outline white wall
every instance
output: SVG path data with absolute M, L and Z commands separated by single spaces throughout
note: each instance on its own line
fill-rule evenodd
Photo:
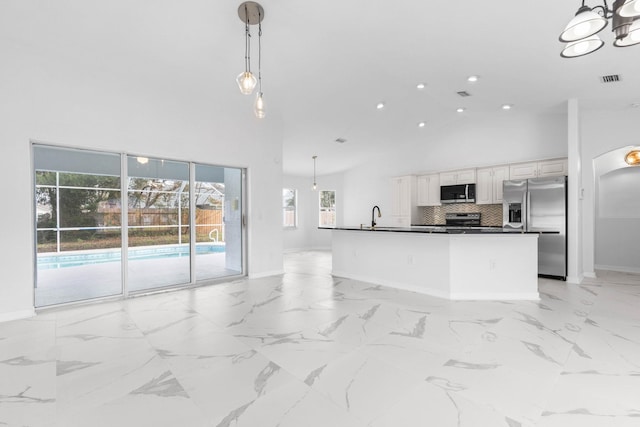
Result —
M 66 58 L 50 55 L 36 44 L 22 43 L 20 36 L 0 38 L 0 50 L 3 64 L 0 68 L 0 116 L 4 118 L 0 131 L 0 180 L 3 184 L 3 207 L 0 211 L 0 222 L 3 226 L 3 243 L 0 247 L 0 320 L 29 315 L 33 310 L 33 279 L 34 275 L 32 182 L 30 144 L 32 140 L 62 145 L 237 167 L 248 168 L 248 250 L 250 275 L 257 276 L 282 272 L 281 190 L 282 186 L 282 125 L 276 116 L 260 121 L 252 116 L 251 100 L 238 94 L 232 78 L 223 88 L 205 84 L 196 90 L 188 84 L 190 69 L 179 75 L 165 73 L 160 67 L 144 80 L 132 70 L 132 64 L 124 62 L 114 72 L 83 62 L 83 57 L 70 50 Z M 38 34 L 38 27 L 13 30 L 36 32 L 31 39 L 48 38 L 47 34 Z M 238 126 L 228 117 L 247 117 L 244 126 Z
M 319 190 L 336 190 L 336 207 L 337 225 L 344 225 L 344 216 L 345 194 L 343 188 L 343 174 L 333 174 L 331 175 L 317 176 L 318 191 L 312 191 L 313 178 L 309 177 L 303 177 L 287 175 L 283 176 L 283 187 L 296 189 L 298 197 L 298 226 L 294 229 L 284 229 L 284 251 L 312 249 L 331 249 L 331 232 L 318 229 L 319 219 Z
M 546 158 L 561 157 L 567 156 L 567 111 L 554 115 L 529 115 L 512 111 L 506 113 L 501 111 L 495 114 L 463 117 L 439 129 L 433 130 L 426 129 L 424 140 L 412 145 L 399 145 L 395 157 L 381 157 L 374 161 L 345 172 L 344 177 L 344 192 L 349 196 L 345 204 L 345 224 L 352 225 L 370 222 L 371 208 L 378 204 L 383 212 L 378 224 L 390 226 L 391 200 L 391 177 L 409 174 L 457 169 L 467 167 L 476 167 Z
M 597 178 L 594 168 L 594 160 L 603 154 L 622 147 L 638 145 L 640 141 L 637 131 L 640 120 L 640 108 L 622 108 L 616 111 L 591 110 L 581 111 L 582 159 L 582 181 L 584 189 L 583 210 L 583 251 L 584 269 L 585 275 L 595 275 L 595 237 L 596 221 L 595 217 L 596 189 L 595 183 Z M 628 241 L 620 241 L 620 250 L 628 251 L 635 249 Z

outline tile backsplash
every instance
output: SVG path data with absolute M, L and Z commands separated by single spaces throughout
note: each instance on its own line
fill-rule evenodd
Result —
M 480 205 L 469 203 L 460 203 L 458 204 L 445 204 L 440 206 L 422 207 L 422 216 L 424 224 L 445 224 L 445 213 L 473 213 L 477 212 L 481 213 L 481 226 L 502 226 L 503 210 L 502 204 Z

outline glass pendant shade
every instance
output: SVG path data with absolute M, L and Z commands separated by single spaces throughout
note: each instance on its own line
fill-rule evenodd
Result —
M 558 39 L 563 42 L 573 42 L 592 36 L 605 28 L 608 22 L 605 18 L 594 12 L 587 6 L 583 6 L 578 11 L 575 17 L 569 22 Z
M 246 95 L 250 95 L 253 91 L 257 83 L 255 76 L 249 71 L 246 71 L 240 74 L 239 74 L 236 80 L 238 84 L 240 90 L 242 94 Z
M 265 117 L 266 114 L 264 105 L 263 94 L 264 93 L 260 92 L 257 95 L 254 105 L 254 112 L 257 118 L 261 119 Z
M 627 0 L 617 11 L 618 14 L 623 17 L 635 17 L 640 16 L 640 0 Z
M 605 43 L 596 35 L 590 37 L 580 40 L 572 42 L 567 44 L 565 48 L 561 53 L 561 57 L 567 58 L 571 58 L 583 56 L 593 52 L 601 48 Z
M 628 34 L 624 38 L 616 39 L 613 46 L 620 47 L 626 47 L 638 44 L 640 43 L 640 20 L 633 23 L 628 30 Z

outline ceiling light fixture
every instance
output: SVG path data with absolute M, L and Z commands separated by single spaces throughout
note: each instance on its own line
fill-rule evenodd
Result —
M 630 165 L 632 166 L 636 166 L 640 165 L 640 150 L 636 149 L 635 149 L 631 151 L 625 156 L 625 162 Z
M 426 83 L 418 83 L 416 87 L 419 91 L 420 90 L 424 89 L 426 85 L 424 84 Z
M 467 81 L 471 83 L 474 83 L 478 81 L 479 77 L 475 75 L 474 75 L 467 77 Z
M 238 6 L 238 15 L 240 19 L 245 25 L 245 71 L 239 74 L 236 80 L 242 94 L 248 95 L 252 94 L 257 83 L 259 87 L 254 106 L 254 112 L 257 118 L 265 118 L 265 112 L 262 88 L 261 69 L 261 42 L 262 32 L 261 23 L 264 18 L 264 10 L 260 4 L 252 1 L 246 1 Z M 258 80 L 251 71 L 251 60 L 250 56 L 251 50 L 250 42 L 251 38 L 250 29 L 250 25 L 255 25 L 258 24 Z
M 377 109 L 383 109 L 385 105 L 383 102 L 379 102 L 376 106 Z
M 571 58 L 583 56 L 596 51 L 602 47 L 604 43 L 597 34 L 606 27 L 610 18 L 612 22 L 612 30 L 615 34 L 614 47 L 626 47 L 640 43 L 640 0 L 614 0 L 612 10 L 608 5 L 607 0 L 603 0 L 603 4 L 591 8 L 585 5 L 585 0 L 583 0 L 581 5 L 573 19 L 569 22 L 560 36 L 559 41 L 567 43 L 560 55 L 565 58 Z
M 418 127 L 422 128 L 426 126 L 426 122 L 422 121 L 418 123 Z
M 315 191 L 317 190 L 316 175 L 316 163 L 317 155 L 313 155 L 315 156 L 312 156 L 313 162 L 313 185 L 312 189 Z
M 505 104 L 500 107 L 504 110 L 508 110 L 512 109 L 513 106 L 510 104 Z
M 456 109 L 456 112 L 461 113 L 465 111 L 466 109 L 464 107 L 460 107 Z

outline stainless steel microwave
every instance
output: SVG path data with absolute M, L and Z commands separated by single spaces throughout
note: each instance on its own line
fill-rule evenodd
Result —
M 458 185 L 440 186 L 441 199 L 441 203 L 475 203 L 475 184 L 462 184 Z

